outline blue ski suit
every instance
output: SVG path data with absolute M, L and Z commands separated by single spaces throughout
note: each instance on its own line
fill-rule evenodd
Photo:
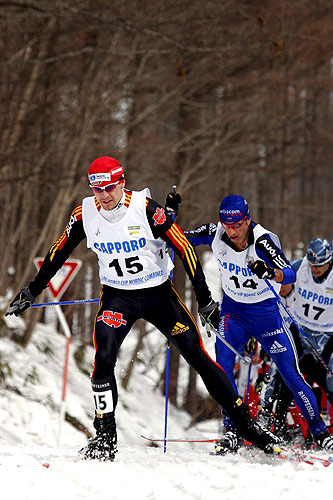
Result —
M 223 297 L 221 306 L 219 332 L 237 351 L 242 352 L 247 341 L 252 336 L 258 341 L 273 360 L 286 384 L 290 389 L 299 408 L 308 422 L 312 434 L 317 434 L 326 429 L 318 408 L 315 396 L 310 387 L 305 381 L 299 369 L 297 354 L 293 338 L 279 311 L 277 299 L 264 280 L 258 278 L 248 267 L 249 259 L 261 259 L 269 266 L 283 271 L 284 278 L 282 283 L 271 282 L 277 293 L 281 285 L 295 282 L 296 274 L 281 250 L 278 237 L 258 224 L 251 221 L 247 247 L 242 251 L 237 251 L 219 222 L 216 226 L 212 223 L 202 225 L 196 229 L 184 232 L 193 246 L 210 245 L 218 264 L 222 281 Z M 216 338 L 216 350 L 217 362 L 223 366 L 236 391 L 237 389 L 233 376 L 233 372 L 235 361 L 235 355 L 222 341 Z M 225 426 L 232 426 L 232 422 L 225 418 Z

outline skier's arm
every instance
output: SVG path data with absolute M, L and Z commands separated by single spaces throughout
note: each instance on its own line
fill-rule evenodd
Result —
M 181 260 L 188 276 L 193 286 L 200 309 L 213 302 L 199 259 L 193 246 L 186 237 L 181 229 L 173 220 L 171 216 L 166 213 L 163 207 L 153 200 L 149 199 L 146 207 L 147 218 L 153 234 L 155 238 L 161 238 L 171 247 Z M 218 327 L 218 316 L 216 315 L 214 327 Z
M 275 279 L 276 282 L 283 284 L 288 284 L 296 282 L 296 272 L 284 255 L 282 251 L 273 241 L 267 233 L 258 238 L 255 245 L 257 256 L 267 265 L 269 269 L 276 271 L 270 276 L 266 276 L 270 279 Z M 255 271 L 251 265 L 251 270 Z
M 11 303 L 6 314 L 14 314 L 17 316 L 23 312 L 34 302 L 36 298 L 47 286 L 49 282 L 56 273 L 62 266 L 75 248 L 86 236 L 83 228 L 82 215 L 82 207 L 80 204 L 72 213 L 64 231 L 60 237 L 50 248 L 39 271 L 34 280 L 29 283 L 28 287 L 21 290 L 16 296 Z
M 208 223 L 191 230 L 185 231 L 184 232 L 185 235 L 192 244 L 193 246 L 206 245 L 211 246 L 214 239 L 217 227 L 214 223 Z
M 290 284 L 286 284 L 282 285 L 279 294 L 286 299 L 289 299 L 294 295 L 295 287 L 294 283 Z M 298 260 L 294 260 L 290 263 L 296 274 L 302 262 L 302 259 L 296 259 Z
M 217 226 L 212 223 L 207 223 L 209 224 L 204 224 L 192 230 L 184 231 L 186 238 L 191 242 L 193 246 L 206 245 L 212 246 L 211 245 L 214 238 Z M 172 192 L 167 195 L 165 203 L 165 207 L 166 213 L 175 217 L 177 216 L 181 202 L 181 197 L 179 193 Z
M 38 295 L 46 288 L 48 283 L 61 267 L 80 242 L 86 237 L 83 226 L 82 217 L 82 204 L 73 211 L 62 235 L 51 246 L 46 256 L 38 274 L 28 287 L 31 292 L 34 296 Z

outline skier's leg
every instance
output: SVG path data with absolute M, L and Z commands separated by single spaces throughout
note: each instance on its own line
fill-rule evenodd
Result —
M 246 405 L 240 400 L 224 370 L 219 364 L 213 361 L 204 348 L 201 337 L 194 319 L 171 285 L 167 288 L 163 288 L 164 296 L 161 291 L 152 298 L 146 308 L 144 317 L 158 328 L 175 346 L 184 358 L 200 375 L 209 393 L 222 407 L 229 415 L 235 424 L 238 431 L 244 438 L 268 452 L 273 451 L 274 446 L 278 441 L 271 433 L 261 427 L 251 416 Z
M 219 332 L 226 341 L 239 352 L 243 354 L 244 347 L 249 337 L 249 335 L 243 327 L 229 314 L 223 315 L 223 310 L 219 327 Z M 217 454 L 224 454 L 230 452 L 236 452 L 243 444 L 243 440 L 237 431 L 234 423 L 227 411 L 223 412 L 224 418 L 223 422 L 224 428 L 224 433 L 222 437 L 215 447 Z M 217 361 L 225 370 L 231 382 L 236 393 L 239 394 L 234 378 L 235 355 L 227 345 L 218 338 L 216 340 L 216 357 Z
M 118 352 L 121 345 L 136 318 L 133 313 L 129 314 L 128 300 L 120 293 L 116 295 L 113 289 L 106 287 L 103 290 L 99 309 L 96 315 L 93 338 L 95 349 L 95 362 L 91 382 L 95 408 L 94 426 L 96 430 L 96 437 L 88 443 L 87 447 L 80 451 L 81 458 L 88 459 L 96 459 L 102 461 L 108 460 L 113 461 L 117 450 L 117 437 L 115 415 L 115 411 L 118 399 L 118 393 L 116 379 L 114 371 Z
M 274 324 L 269 325 L 273 332 L 279 332 L 275 335 L 265 337 L 261 334 L 258 339 L 262 344 L 267 353 L 271 356 L 287 386 L 292 392 L 296 403 L 305 419 L 307 420 L 310 430 L 316 443 L 321 447 L 326 446 L 326 440 L 328 431 L 319 411 L 314 393 L 304 379 L 299 369 L 296 350 L 291 334 L 280 318 L 281 322 L 278 321 Z M 327 445 L 333 447 L 333 441 Z M 325 445 L 322 437 L 325 437 Z

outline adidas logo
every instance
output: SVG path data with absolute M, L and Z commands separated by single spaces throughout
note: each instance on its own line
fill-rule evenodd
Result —
M 288 350 L 287 349 L 287 348 L 282 346 L 278 341 L 275 341 L 272 345 L 269 352 L 271 353 L 269 354 L 275 354 L 280 353 Z
M 180 334 L 180 333 L 184 333 L 185 331 L 189 330 L 189 326 L 186 326 L 179 322 L 177 322 L 172 331 L 171 334 L 172 335 L 174 336 Z

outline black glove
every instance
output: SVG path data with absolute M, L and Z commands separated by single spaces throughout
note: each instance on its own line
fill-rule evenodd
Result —
M 177 215 L 179 207 L 181 203 L 181 195 L 178 193 L 172 193 L 174 192 L 167 194 L 165 205 L 165 209 L 168 215 L 173 215 L 173 214 Z
M 264 261 L 260 260 L 255 261 L 248 264 L 249 269 L 259 278 L 262 279 L 269 279 L 271 280 L 275 278 L 275 270 L 267 265 Z
M 18 316 L 22 313 L 27 309 L 35 302 L 36 298 L 33 296 L 28 288 L 24 288 L 19 292 L 11 303 L 5 315 L 5 316 L 15 314 L 13 315 Z
M 219 326 L 219 303 L 215 302 L 211 299 L 207 306 L 203 307 L 199 307 L 198 311 L 201 321 L 203 327 L 207 323 L 212 326 L 213 326 L 214 329 L 218 330 Z

